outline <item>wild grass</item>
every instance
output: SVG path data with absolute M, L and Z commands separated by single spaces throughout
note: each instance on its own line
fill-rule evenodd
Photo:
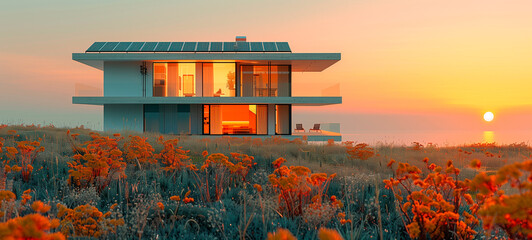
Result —
M 31 189 L 32 202 L 39 200 L 51 206 L 48 217 L 61 219 L 61 227 L 50 231 L 61 231 L 72 237 L 91 237 L 129 239 L 176 239 L 185 238 L 208 239 L 263 239 L 279 228 L 287 229 L 299 239 L 316 239 L 320 227 L 335 229 L 346 239 L 395 239 L 410 238 L 402 220 L 394 194 L 389 188 L 385 188 L 383 181 L 397 176 L 395 171 L 386 166 L 391 159 L 417 167 L 426 173 L 424 158 L 435 164 L 444 167 L 450 159 L 456 168 L 461 169 L 460 179 L 472 179 L 481 172 L 494 172 L 506 165 L 525 161 L 532 156 L 532 148 L 524 144 L 498 145 L 494 144 L 475 144 L 451 147 L 425 146 L 415 143 L 409 146 L 384 145 L 366 146 L 374 153 L 364 160 L 347 153 L 349 143 L 310 144 L 303 141 L 290 141 L 279 138 L 260 140 L 246 137 L 242 138 L 223 137 L 215 139 L 204 139 L 183 135 L 163 135 L 152 133 L 121 132 L 118 149 L 123 152 L 129 135 L 144 137 L 153 148 L 153 153 L 161 153 L 165 147 L 157 139 L 178 139 L 177 144 L 188 156 L 183 168 L 172 171 L 160 160 L 156 163 L 126 161 L 126 154 L 121 155 L 127 164 L 124 171 L 125 177 L 111 175 L 111 180 L 105 185 L 90 183 L 83 185 L 72 184 L 71 168 L 68 163 L 74 161 L 73 147 L 82 147 L 84 143 L 91 140 L 91 130 L 82 128 L 64 129 L 47 126 L 2 126 L 0 130 L 0 138 L 4 138 L 2 150 L 21 141 L 38 141 L 45 150 L 37 155 L 33 163 L 31 177 L 26 180 L 17 172 L 4 172 L 2 186 L 15 194 L 18 202 L 24 190 Z M 305 204 L 297 214 L 286 212 L 279 202 L 280 188 L 271 182 L 268 177 L 277 169 L 271 164 L 279 158 L 285 159 L 287 168 L 302 166 L 308 169 L 308 179 L 313 173 L 337 174 L 324 185 L 319 182 L 307 186 L 310 190 L 298 194 L 309 198 L 299 203 Z M 67 223 L 76 224 L 57 214 L 66 209 L 74 211 L 80 206 L 94 207 L 91 212 L 99 211 L 107 216 L 96 219 L 95 232 L 85 234 L 66 228 Z M 238 162 L 230 157 L 232 152 L 252 156 L 256 165 L 250 166 L 244 179 L 233 174 L 232 167 Z M 227 162 L 200 168 L 208 158 L 204 153 L 211 155 L 217 153 L 229 156 Z M 20 208 L 14 212 L 2 207 L 3 221 L 32 213 L 31 208 Z M 0 154 L 3 168 L 14 165 L 3 150 Z M 482 164 L 481 168 L 469 168 L 472 159 L 479 159 Z M 474 228 L 478 233 L 474 238 L 481 238 L 486 233 L 479 224 Z M 117 138 L 114 132 L 100 132 L 102 137 Z M 319 204 L 310 198 L 319 195 Z M 332 195 L 338 198 L 341 205 L 331 199 Z M 198 170 L 192 170 L 192 165 L 197 166 Z

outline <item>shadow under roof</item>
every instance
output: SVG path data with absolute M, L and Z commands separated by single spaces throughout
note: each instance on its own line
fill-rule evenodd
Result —
M 291 52 L 288 42 L 246 42 L 242 41 L 240 42 L 95 42 L 84 52 L 88 53 L 117 52 L 168 52 Z

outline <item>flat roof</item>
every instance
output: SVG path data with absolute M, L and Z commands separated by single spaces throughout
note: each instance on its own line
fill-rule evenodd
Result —
M 95 42 L 84 52 L 167 52 L 291 52 L 288 42 L 256 42 L 237 41 L 233 42 Z
M 287 64 L 292 65 L 292 72 L 320 72 L 341 60 L 341 53 L 302 53 L 280 52 L 208 52 L 210 53 L 202 52 L 193 53 L 189 52 L 162 52 L 158 53 L 150 52 L 118 52 L 96 53 L 91 52 L 89 53 L 72 53 L 72 59 L 98 69 L 103 70 L 103 63 L 106 61 L 136 61 L 159 62 L 185 62 L 189 61 L 198 62 L 205 62 L 228 61 L 246 64 L 275 64 L 273 65 Z

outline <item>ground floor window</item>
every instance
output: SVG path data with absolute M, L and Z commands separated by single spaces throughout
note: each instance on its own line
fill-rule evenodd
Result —
M 291 119 L 290 114 L 291 114 L 290 105 L 277 105 L 275 106 L 276 118 L 276 134 L 281 135 L 286 135 L 290 134 Z
M 229 135 L 240 135 L 255 134 L 260 135 L 268 133 L 267 127 L 268 115 L 267 105 L 204 105 L 203 112 L 203 134 L 220 135 L 224 134 Z
M 191 122 L 190 105 L 181 105 L 171 104 L 163 105 L 153 104 L 144 105 L 144 128 L 145 132 L 155 132 L 167 134 L 190 134 L 191 130 Z

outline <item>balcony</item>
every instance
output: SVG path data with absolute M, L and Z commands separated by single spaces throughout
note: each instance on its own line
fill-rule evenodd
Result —
M 320 123 L 316 124 L 312 128 L 303 130 L 298 130 L 297 124 L 292 133 L 292 136 L 306 138 L 310 141 L 327 141 L 332 138 L 335 141 L 341 141 L 342 139 L 340 131 L 340 123 Z

